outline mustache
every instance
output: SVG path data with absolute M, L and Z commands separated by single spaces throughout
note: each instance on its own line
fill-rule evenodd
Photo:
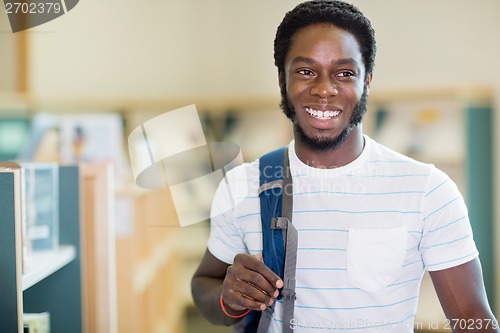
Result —
M 335 149 L 345 142 L 354 127 L 361 123 L 367 110 L 367 99 L 368 93 L 366 83 L 364 89 L 359 101 L 354 107 L 350 119 L 349 124 L 337 137 L 312 137 L 307 134 L 296 120 L 296 116 L 295 110 L 286 92 L 282 90 L 282 97 L 280 107 L 285 115 L 292 121 L 296 138 L 311 149 L 317 151 L 326 151 Z
M 363 92 L 358 102 L 355 106 L 351 115 L 350 122 L 351 126 L 355 126 L 361 123 L 367 110 L 368 91 L 366 83 L 363 88 Z M 290 100 L 287 92 L 283 85 L 281 85 L 281 100 L 279 106 L 282 111 L 288 119 L 289 118 L 295 124 L 295 110 Z

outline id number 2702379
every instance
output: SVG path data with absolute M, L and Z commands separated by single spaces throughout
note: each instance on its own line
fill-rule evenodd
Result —
M 53 13 L 58 14 L 63 10 L 61 4 L 57 2 L 41 2 L 37 3 L 31 2 L 5 2 L 5 9 L 7 14 L 46 14 Z

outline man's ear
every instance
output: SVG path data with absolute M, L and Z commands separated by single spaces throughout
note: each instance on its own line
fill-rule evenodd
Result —
M 373 72 L 371 72 L 366 75 L 365 83 L 367 95 L 369 95 L 370 88 L 373 77 Z

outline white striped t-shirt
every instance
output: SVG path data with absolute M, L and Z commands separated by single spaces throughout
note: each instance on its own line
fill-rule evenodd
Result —
M 290 163 L 293 180 L 293 222 L 298 232 L 295 315 L 292 323 L 282 323 L 282 302 L 277 302 L 269 333 L 280 333 L 282 324 L 292 325 L 296 333 L 333 332 L 413 332 L 413 323 L 416 312 L 420 283 L 424 270 L 441 270 L 465 263 L 478 256 L 465 204 L 454 182 L 445 174 L 432 165 L 421 163 L 388 149 L 365 135 L 365 146 L 361 155 L 349 165 L 332 169 L 311 168 L 296 157 L 293 140 L 289 146 Z M 237 167 L 229 172 L 217 191 L 212 208 L 211 232 L 208 244 L 209 251 L 221 261 L 231 264 L 236 253 L 259 254 L 262 250 L 260 204 L 257 192 L 259 185 L 258 160 Z

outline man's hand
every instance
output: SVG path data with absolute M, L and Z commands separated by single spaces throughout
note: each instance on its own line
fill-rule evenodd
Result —
M 246 254 L 239 254 L 234 257 L 233 265 L 229 266 L 222 287 L 222 297 L 225 304 L 236 312 L 248 309 L 264 311 L 267 306 L 273 305 L 274 300 L 278 295 L 278 289 L 283 287 L 283 281 L 257 257 Z

